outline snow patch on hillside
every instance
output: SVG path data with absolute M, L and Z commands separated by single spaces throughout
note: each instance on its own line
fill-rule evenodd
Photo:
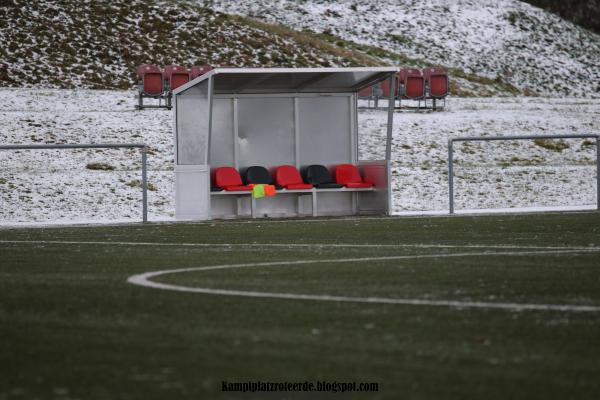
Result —
M 186 66 L 209 64 L 217 66 L 274 67 L 338 66 L 356 65 L 356 60 L 303 43 L 280 32 L 273 32 L 258 26 L 251 26 L 238 18 L 232 18 L 189 2 L 164 0 L 129 0 L 60 2 L 45 0 L 30 1 L 20 0 L 9 0 L 0 4 L 1 25 L 0 31 L 0 87 L 32 87 L 122 89 L 132 88 L 136 85 L 135 68 L 144 62 L 163 66 L 174 63 Z
M 435 0 L 425 1 L 403 0 L 301 0 L 241 0 L 235 1 L 213 0 L 214 8 L 223 12 L 240 14 L 302 30 L 329 33 L 354 42 L 377 46 L 393 52 L 429 62 L 457 68 L 494 79 L 499 78 L 521 89 L 548 96 L 600 97 L 600 35 L 592 33 L 543 10 L 515 0 L 482 1 L 476 0 Z

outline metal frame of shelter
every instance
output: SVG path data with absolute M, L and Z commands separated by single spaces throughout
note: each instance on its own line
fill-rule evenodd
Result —
M 358 160 L 358 90 L 389 78 L 390 92 L 394 93 L 396 67 L 362 68 L 217 68 L 195 79 L 173 91 L 175 154 L 176 219 L 205 220 L 215 218 L 277 217 L 372 214 L 391 214 L 390 165 L 394 105 L 392 101 L 388 107 L 386 152 L 384 160 L 370 161 Z M 243 173 L 246 168 L 255 165 L 264 166 L 272 172 L 278 165 L 292 165 L 301 170 L 311 164 L 321 164 L 333 171 L 337 164 L 349 163 L 357 165 L 364 178 L 376 183 L 373 189 L 340 189 L 278 190 L 276 196 L 255 201 L 248 192 L 211 192 L 211 173 L 219 166 L 231 166 Z

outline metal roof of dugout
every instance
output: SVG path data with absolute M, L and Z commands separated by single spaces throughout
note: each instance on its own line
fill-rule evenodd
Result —
M 399 69 L 393 67 L 363 67 L 359 68 L 217 68 L 174 90 L 175 175 L 176 218 L 202 220 L 214 218 L 283 217 L 310 215 L 388 214 L 391 208 L 389 169 L 393 115 L 393 102 L 388 106 L 386 160 L 359 160 L 358 147 L 358 105 L 357 92 L 364 87 L 394 76 Z M 337 189 L 277 190 L 277 196 L 255 200 L 248 192 L 211 192 L 211 174 L 216 167 L 228 166 L 236 168 L 242 175 L 249 166 L 262 166 L 273 172 L 279 165 L 291 165 L 301 170 L 313 164 L 323 165 L 333 172 L 338 164 L 353 164 L 358 166 L 362 175 L 375 185 L 370 189 Z M 391 87 L 396 79 L 389 79 Z

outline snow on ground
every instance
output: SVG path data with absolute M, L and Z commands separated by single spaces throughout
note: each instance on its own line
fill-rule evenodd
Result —
M 447 166 L 447 138 L 461 136 L 576 133 L 600 133 L 600 100 L 529 98 L 487 98 L 483 99 L 449 99 L 447 109 L 441 112 L 396 112 L 394 121 L 393 166 L 394 212 L 444 212 L 448 203 Z M 0 133 L 3 144 L 72 143 L 145 143 L 150 146 L 148 178 L 153 190 L 149 191 L 149 220 L 168 220 L 174 217 L 173 189 L 174 185 L 173 159 L 172 112 L 165 110 L 134 111 L 134 92 L 128 91 L 0 89 Z M 136 221 L 141 220 L 140 150 L 24 150 L 20 151 L 0 151 L 0 226 L 19 222 Z M 455 144 L 455 202 L 457 210 L 478 208 L 567 207 L 596 204 L 596 146 L 593 140 L 571 139 L 562 142 L 558 149 L 549 149 L 557 143 L 509 142 Z M 362 110 L 359 117 L 360 153 L 362 159 L 381 159 L 384 155 L 386 110 Z M 106 171 L 85 168 L 89 163 L 104 163 L 115 169 Z
M 303 30 L 332 34 L 347 40 L 375 46 L 416 59 L 457 68 L 494 79 L 499 78 L 519 88 L 550 96 L 573 96 L 600 97 L 600 36 L 590 32 L 546 11 L 515 0 L 482 1 L 478 0 L 433 0 L 425 1 L 403 0 L 277 0 L 213 0 L 214 9 L 227 13 L 236 13 Z
M 173 190 L 173 144 L 171 122 L 171 112 L 166 110 L 134 111 L 134 93 L 125 91 L 56 90 L 5 89 L 0 91 L 2 130 L 2 143 L 19 144 L 64 143 L 147 143 L 150 147 L 148 162 L 148 179 L 156 190 L 148 192 L 149 216 L 154 219 L 168 217 L 172 214 L 174 207 L 171 194 Z M 0 221 L 62 221 L 100 219 L 105 220 L 120 219 L 141 220 L 141 190 L 138 183 L 141 178 L 141 155 L 138 149 L 120 150 L 40 150 L 0 151 L 0 194 L 1 202 Z M 113 171 L 91 170 L 85 167 L 90 163 L 105 163 L 113 167 Z
M 524 98 L 503 98 L 499 99 L 450 99 L 446 112 L 426 113 L 404 112 L 396 114 L 394 126 L 393 165 L 394 212 L 448 209 L 447 161 L 448 157 L 447 139 L 451 137 L 470 136 L 577 134 L 600 134 L 600 100 Z M 553 207 L 557 206 L 594 204 L 596 200 L 596 144 L 594 140 L 568 139 L 561 142 L 565 148 L 560 151 L 547 149 L 544 145 L 552 146 L 553 142 L 541 142 L 541 146 L 530 141 L 455 143 L 455 205 L 457 209 L 540 206 Z M 383 158 L 383 139 L 373 132 L 361 138 L 361 158 Z M 376 126 L 385 123 L 383 112 L 365 111 L 359 123 L 361 129 L 369 132 Z

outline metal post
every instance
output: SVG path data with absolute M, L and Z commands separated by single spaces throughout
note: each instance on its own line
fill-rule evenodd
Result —
M 395 88 L 395 72 L 390 75 L 389 91 L 390 89 L 388 100 L 388 108 L 387 131 L 386 154 L 386 161 L 391 161 L 392 146 L 393 124 L 393 118 L 395 102 L 394 94 Z
M 143 213 L 143 223 L 147 222 L 147 165 L 147 159 L 146 146 L 141 149 L 142 153 L 142 191 Z
M 449 213 L 452 214 L 454 213 L 454 199 L 453 176 L 453 140 L 449 138 L 448 143 L 448 171 L 449 193 Z

